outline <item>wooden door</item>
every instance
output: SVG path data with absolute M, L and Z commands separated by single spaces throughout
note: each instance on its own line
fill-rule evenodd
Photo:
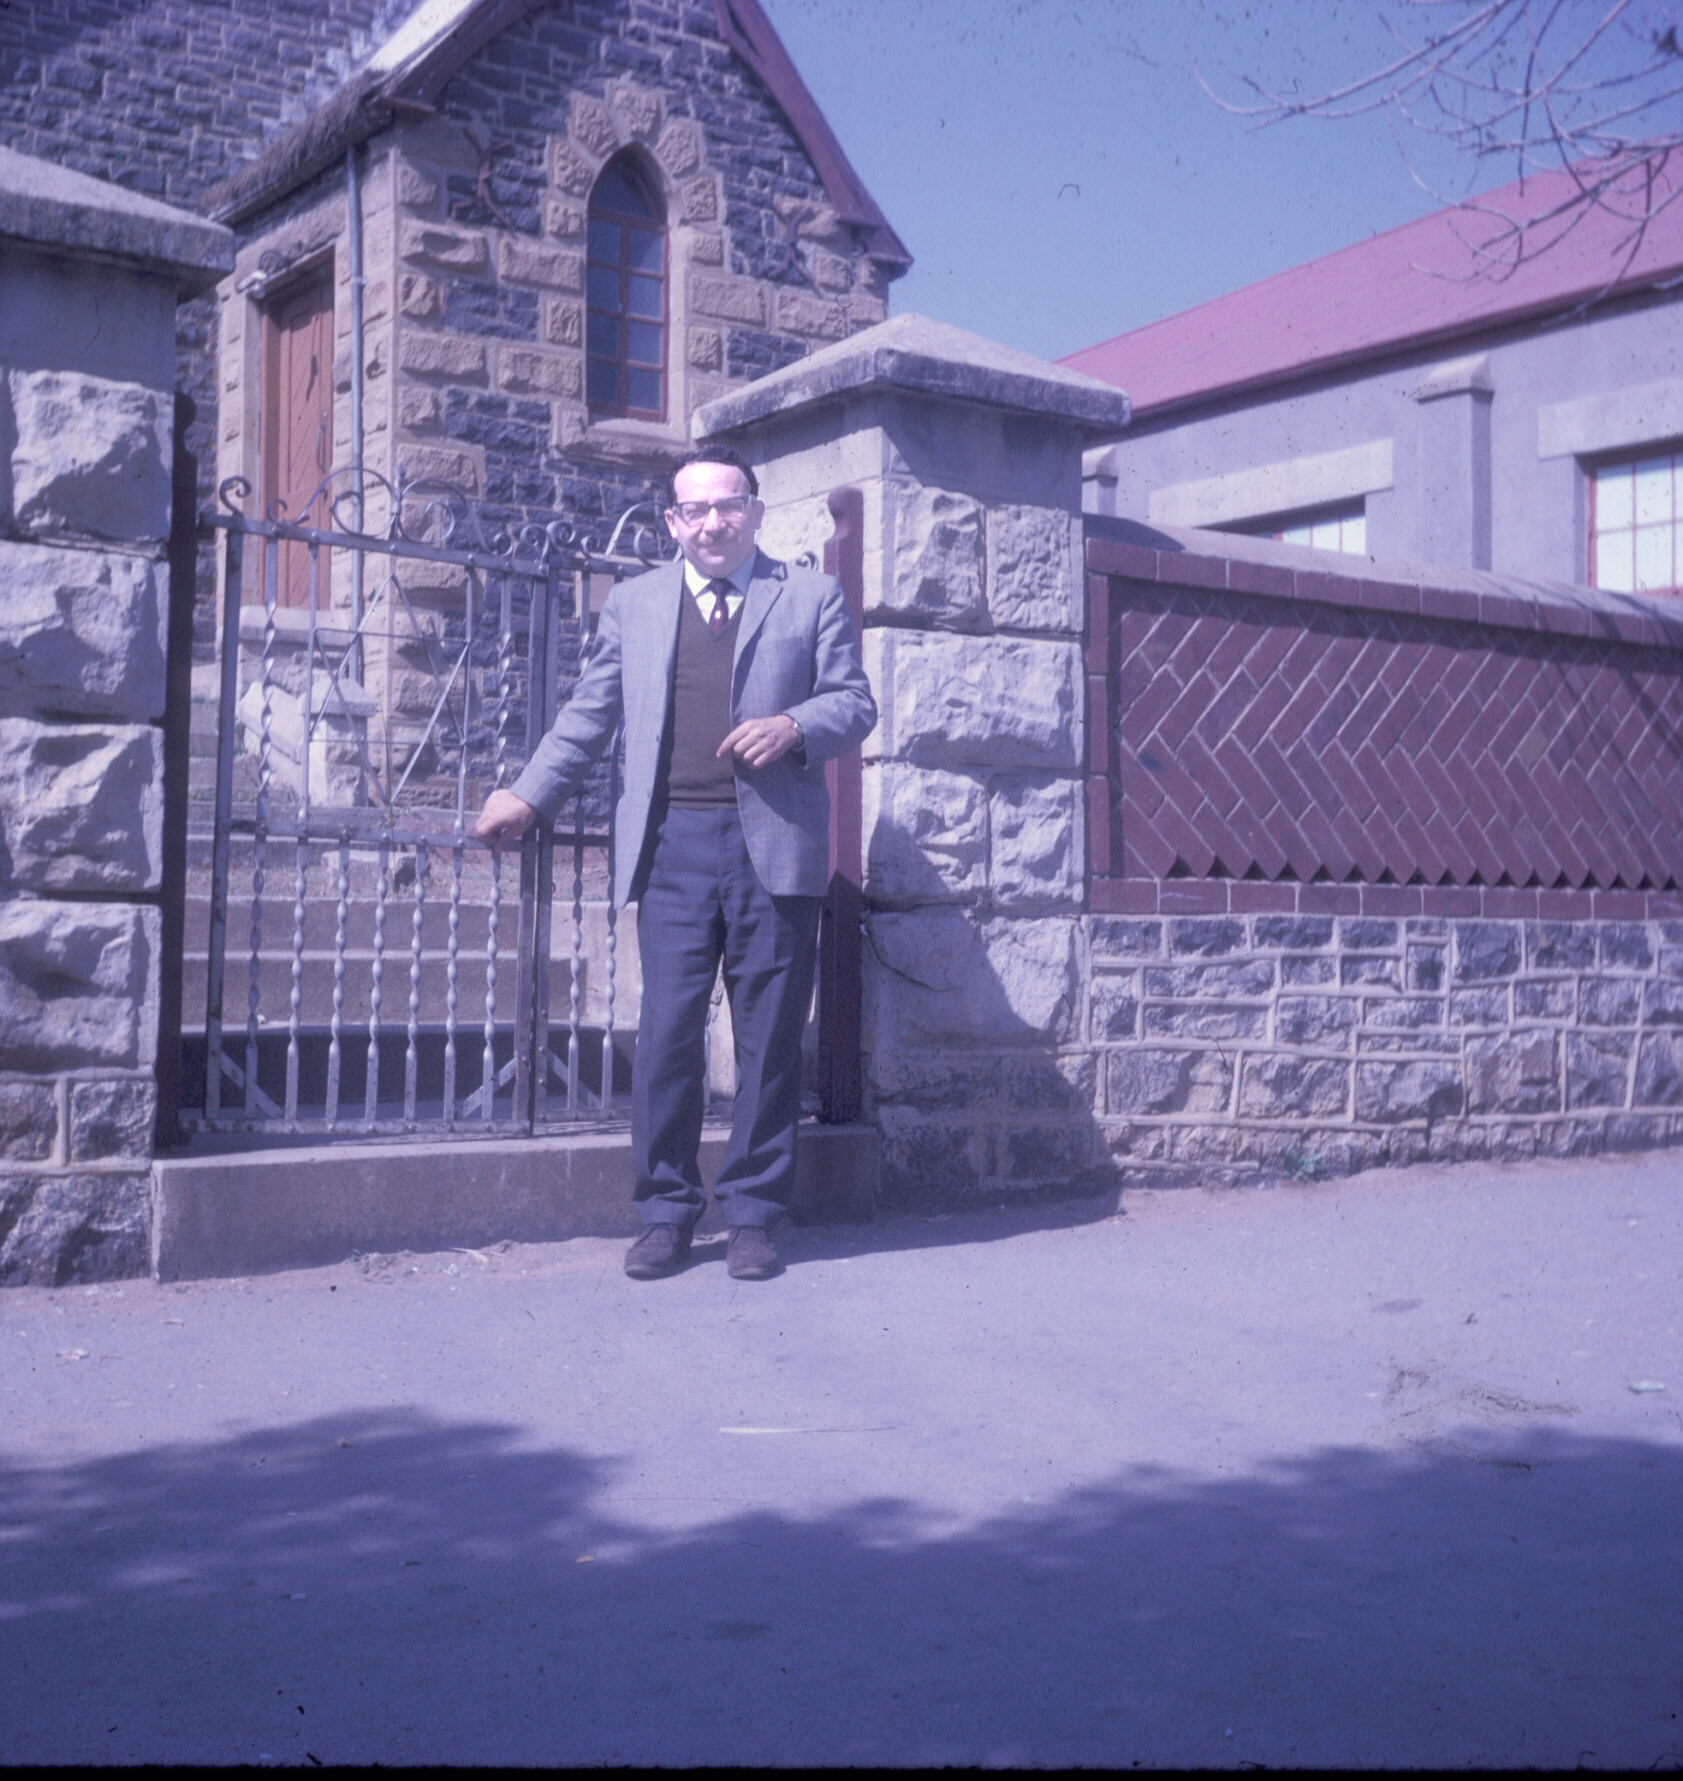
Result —
M 284 518 L 295 523 L 325 527 L 328 522 L 327 501 L 310 499 L 333 464 L 332 390 L 333 298 L 331 271 L 324 268 L 319 274 L 289 288 L 264 311 L 262 437 L 263 510 L 277 498 L 285 503 Z M 277 600 L 282 607 L 308 608 L 311 600 L 311 566 L 308 545 L 288 540 L 279 550 Z M 316 604 L 329 605 L 327 552 L 321 552 L 317 576 Z

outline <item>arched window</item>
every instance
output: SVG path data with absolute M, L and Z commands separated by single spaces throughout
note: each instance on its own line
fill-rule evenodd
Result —
M 589 203 L 587 266 L 587 398 L 593 414 L 659 420 L 666 419 L 667 245 L 664 216 L 659 197 L 632 157 L 622 155 L 609 162 L 596 181 Z

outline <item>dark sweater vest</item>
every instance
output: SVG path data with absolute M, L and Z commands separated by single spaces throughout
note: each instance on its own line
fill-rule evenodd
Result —
M 711 633 L 686 585 L 682 594 L 668 745 L 666 780 L 667 801 L 676 807 L 705 808 L 736 805 L 735 771 L 732 759 L 718 759 L 715 752 L 731 728 L 731 685 L 735 646 L 742 610 L 741 605 L 719 634 Z

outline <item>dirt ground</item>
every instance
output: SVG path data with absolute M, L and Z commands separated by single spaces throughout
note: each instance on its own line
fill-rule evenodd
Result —
M 164 1287 L 146 1283 L 0 1294 L 0 1675 L 0 1762 L 19 1763 L 1062 1766 L 1683 1767 L 1683 1157 L 1412 1171 L 1267 1191 L 1137 1193 L 1112 1217 L 1088 1203 L 788 1233 L 789 1272 L 773 1283 L 731 1283 L 717 1241 L 670 1281 L 628 1282 L 614 1241 L 359 1258 L 309 1272 Z

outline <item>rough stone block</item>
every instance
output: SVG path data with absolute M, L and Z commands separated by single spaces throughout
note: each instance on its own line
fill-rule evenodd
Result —
M 695 313 L 727 321 L 756 326 L 765 325 L 765 293 L 760 284 L 752 280 L 692 274 L 689 286 L 690 305 Z
M 1350 1034 L 1359 1022 L 1360 1004 L 1352 998 L 1333 996 L 1281 996 L 1276 1007 L 1276 1030 L 1278 1039 L 1285 1044 L 1348 1049 Z
M 1600 924 L 1600 948 L 1602 965 L 1606 968 L 1646 971 L 1652 967 L 1654 959 L 1653 947 L 1645 923 L 1611 921 Z
M 1458 986 L 1515 974 L 1521 967 L 1523 955 L 1522 930 L 1518 924 L 1489 921 L 1468 921 L 1454 923 L 1456 957 L 1454 979 Z
M 436 434 L 442 429 L 443 419 L 442 403 L 439 391 L 416 385 L 405 385 L 398 392 L 398 418 L 400 427 L 412 434 Z
M 1159 921 L 1103 917 L 1094 917 L 1089 924 L 1090 943 L 1095 957 L 1134 957 L 1159 955 L 1163 948 L 1163 928 Z
M 1083 1053 L 1035 1056 L 1009 1056 L 999 1061 L 1004 1104 L 1012 1113 L 1056 1112 L 1075 1116 L 1091 1116 L 1097 1099 L 1097 1060 L 1092 1053 Z
M 1145 1004 L 1141 1030 L 1147 1039 L 1260 1039 L 1266 1034 L 1267 1010 L 1259 1007 L 1236 1007 L 1229 1005 L 1164 1001 Z
M 1001 1097 L 999 1057 L 981 1058 L 922 1051 L 878 1051 L 870 1057 L 874 1086 L 881 1102 L 897 1102 L 927 1111 L 972 1115 L 998 1106 Z
M 1068 1121 L 1053 1125 L 1008 1126 L 1000 1134 L 999 1177 L 1010 1183 L 1047 1182 L 1084 1183 L 1093 1167 L 1094 1140 L 1087 1122 Z
M 882 1134 L 881 1191 L 884 1202 L 890 1206 L 910 1208 L 974 1196 L 989 1169 L 989 1134 L 971 1122 L 938 1121 L 911 1110 L 886 1105 L 879 1110 L 878 1122 Z
M 686 357 L 689 364 L 694 368 L 706 371 L 716 371 L 723 365 L 723 339 L 719 329 L 712 327 L 693 327 L 688 331 Z
M 1468 1108 L 1475 1114 L 1528 1114 L 1559 1111 L 1562 1104 L 1557 1036 L 1549 1032 L 1522 1032 L 1499 1037 L 1469 1039 L 1465 1051 Z
M 1307 951 L 1325 948 L 1332 943 L 1334 925 L 1331 918 L 1304 916 L 1258 916 L 1253 919 L 1254 944 L 1259 948 L 1286 951 Z
M 1398 924 L 1393 921 L 1347 918 L 1339 922 L 1339 943 L 1342 948 L 1351 951 L 1378 951 L 1398 945 Z
M 1579 1001 L 1579 1021 L 1585 1026 L 1634 1026 L 1641 1015 L 1643 982 L 1633 978 L 1585 978 L 1580 982 Z
M 1530 982 L 1518 982 L 1513 986 L 1515 1019 L 1547 1019 L 1569 1022 L 1573 1019 L 1577 996 L 1576 985 L 1566 977 Z
M 440 190 L 440 181 L 404 159 L 399 162 L 396 178 L 396 194 L 398 202 L 413 210 L 428 210 L 436 204 Z
M 1169 950 L 1172 954 L 1187 956 L 1220 957 L 1246 951 L 1245 923 L 1238 919 L 1191 917 L 1172 920 L 1168 925 Z
M 1456 1116 L 1463 1111 L 1464 1098 L 1460 1066 L 1454 1061 L 1430 1059 L 1405 1061 L 1364 1061 L 1356 1064 L 1355 1117 L 1370 1123 L 1392 1124 L 1410 1120 L 1436 1120 Z
M 172 407 L 165 393 L 80 372 L 11 371 L 9 381 L 15 442 L 11 457 L 12 526 L 22 534 L 62 532 L 127 542 L 161 542 L 169 533 Z
M 1084 600 L 1079 561 L 1079 519 L 1056 509 L 1009 505 L 990 508 L 987 518 L 987 606 L 993 625 L 1003 628 L 1071 633 L 1081 628 Z
M 58 1287 L 83 1283 L 136 1277 L 146 1272 L 149 1258 L 150 1173 L 0 1178 L 0 1284 Z
M 1294 1054 L 1251 1054 L 1245 1057 L 1240 1086 L 1239 1111 L 1242 1116 L 1272 1119 L 1342 1116 L 1349 1106 L 1351 1065 L 1338 1060 L 1305 1058 Z
M 1106 1120 L 1099 1125 L 1098 1136 L 1103 1148 L 1119 1163 L 1140 1163 L 1166 1160 L 1170 1154 L 1173 1128 L 1159 1125 L 1144 1125 Z
M 1446 985 L 1446 949 L 1440 945 L 1411 945 L 1407 949 L 1405 957 L 1404 987 L 1412 992 L 1433 993 L 1441 991 Z
M 888 764 L 865 771 L 866 894 L 874 901 L 886 903 L 968 900 L 979 896 L 986 885 L 988 800 L 981 782 L 969 776 Z
M 164 702 L 165 572 L 161 563 L 125 553 L 56 549 L 30 543 L 0 542 L 0 712 L 143 720 L 161 715 Z
M 1631 1103 L 1638 1107 L 1665 1107 L 1683 1104 L 1683 1034 L 1667 1032 L 1642 1036 L 1639 1046 Z
M 926 913 L 870 916 L 867 972 L 880 1026 L 888 1028 L 902 1045 L 956 1046 L 971 1050 L 979 1044 L 1067 1043 L 1075 1039 L 1079 1012 L 1075 922 L 1058 918 L 1000 918 L 978 922 L 959 910 L 934 910 Z
M 581 204 L 568 198 L 554 197 L 548 201 L 545 211 L 545 226 L 549 235 L 559 239 L 571 241 L 584 235 L 587 217 L 586 208 Z
M 536 285 L 547 289 L 577 294 L 583 290 L 583 259 L 579 253 L 554 247 L 519 236 L 503 235 L 498 242 L 498 271 L 501 278 L 510 283 Z
M 488 381 L 488 354 L 485 342 L 454 336 L 405 330 L 401 337 L 400 361 L 404 369 L 413 375 L 437 378 L 481 387 Z
M 72 1082 L 70 1092 L 69 1156 L 72 1164 L 111 1160 L 147 1161 L 151 1156 L 156 1105 L 155 1084 L 149 1079 L 129 1078 Z
M 1023 908 L 1073 904 L 1079 899 L 1084 882 L 1083 835 L 1084 795 L 1079 781 L 1041 776 L 1015 778 L 1002 776 L 993 779 L 989 801 L 989 853 L 987 882 L 995 906 Z
M 609 105 L 624 137 L 648 142 L 659 136 L 664 116 L 664 100 L 661 94 L 631 82 L 619 82 L 610 87 L 607 97 Z
M 155 889 L 161 877 L 163 732 L 146 725 L 66 725 L 25 718 L 0 718 L 0 887 L 17 886 L 39 891 Z
M 605 160 L 615 151 L 620 141 L 619 127 L 605 104 L 590 96 L 575 92 L 570 96 L 567 134 L 579 143 L 594 157 Z
M 1450 1025 L 1460 1027 L 1505 1026 L 1509 1023 L 1510 993 L 1507 987 L 1460 991 L 1450 994 L 1448 1013 Z
M 826 341 L 844 339 L 848 332 L 848 317 L 834 300 L 797 290 L 783 290 L 778 293 L 775 302 L 775 326 L 784 332 Z M 711 180 L 695 182 L 695 189 L 712 186 Z M 693 219 L 700 221 L 711 220 L 710 215 Z
M 1643 985 L 1643 1023 L 1649 1027 L 1683 1027 L 1683 982 L 1675 981 L 1651 980 Z
M 1082 690 L 1079 645 L 1006 638 L 963 638 L 938 632 L 873 630 L 867 638 L 881 638 L 875 683 L 884 712 L 875 747 L 889 757 L 929 764 L 1035 768 L 1069 772 L 1080 770 L 1079 719 Z
M 1339 979 L 1338 959 L 1332 956 L 1287 956 L 1281 960 L 1281 982 L 1286 987 L 1316 987 L 1334 985 Z
M 1401 990 L 1401 961 L 1393 957 L 1365 957 L 1345 955 L 1340 958 L 1340 982 L 1346 986 L 1386 986 L 1397 990 Z
M 1090 1035 L 1094 1044 L 1137 1038 L 1139 1019 L 1139 990 L 1138 973 L 1094 974 L 1089 993 Z
M 1445 1000 L 1435 997 L 1400 997 L 1396 998 L 1364 998 L 1361 1004 L 1363 1028 L 1392 1032 L 1414 1032 L 1443 1026 L 1445 1011 Z
M 560 300 L 546 301 L 544 313 L 544 338 L 551 345 L 578 347 L 583 341 L 583 311 L 579 303 Z
M 149 1066 L 155 1056 L 158 917 L 156 910 L 100 904 L 66 904 L 35 900 L 0 903 L 0 1006 L 7 1014 L 0 1026 L 0 1071 L 68 1069 L 96 1065 L 129 1068 Z
M 656 157 L 665 171 L 675 179 L 685 179 L 703 165 L 705 156 L 705 142 L 700 126 L 692 120 L 673 119 L 667 121 L 659 136 L 655 151 Z
M 420 272 L 406 271 L 401 274 L 399 281 L 399 309 L 404 316 L 416 321 L 428 322 L 437 320 L 443 313 L 443 289 L 439 281 Z
M 555 139 L 552 145 L 552 183 L 557 192 L 581 199 L 588 197 L 595 180 L 599 163 L 594 156 L 588 156 L 565 139 Z
M 881 610 L 913 615 L 950 628 L 978 630 L 986 629 L 987 609 L 983 579 L 984 512 L 977 501 L 947 491 L 920 487 L 895 491 L 892 506 L 893 540 L 893 575 L 884 577 Z
M 1525 929 L 1526 950 L 1531 967 L 1538 970 L 1580 970 L 1592 968 L 1595 962 L 1595 936 L 1593 928 L 1586 923 L 1560 921 L 1528 923 Z
M 538 394 L 572 400 L 581 399 L 583 391 L 582 364 L 576 356 L 562 356 L 514 346 L 505 345 L 498 349 L 498 381 L 502 389 L 513 394 Z
M 1143 1048 L 1110 1053 L 1107 1062 L 1107 1112 L 1113 1115 L 1227 1114 L 1231 1104 L 1234 1074 L 1234 1060 L 1217 1051 Z
M 1274 961 L 1263 959 L 1208 965 L 1185 965 L 1147 968 L 1142 975 L 1143 993 L 1149 997 L 1189 999 L 1202 998 L 1264 997 L 1272 993 L 1274 986 Z
M 400 221 L 398 237 L 400 257 L 409 263 L 453 274 L 483 274 L 488 268 L 488 244 L 484 234 L 455 228 L 416 218 L 405 218 Z
M 1629 1035 L 1571 1033 L 1565 1036 L 1566 1060 L 1566 1107 L 1571 1110 L 1600 1107 L 1623 1108 L 1627 1101 L 1634 1041 Z
M 56 1154 L 59 1132 L 58 1093 L 52 1082 L 21 1080 L 2 1080 L 0 1084 L 0 1159 L 12 1162 L 49 1162 Z

